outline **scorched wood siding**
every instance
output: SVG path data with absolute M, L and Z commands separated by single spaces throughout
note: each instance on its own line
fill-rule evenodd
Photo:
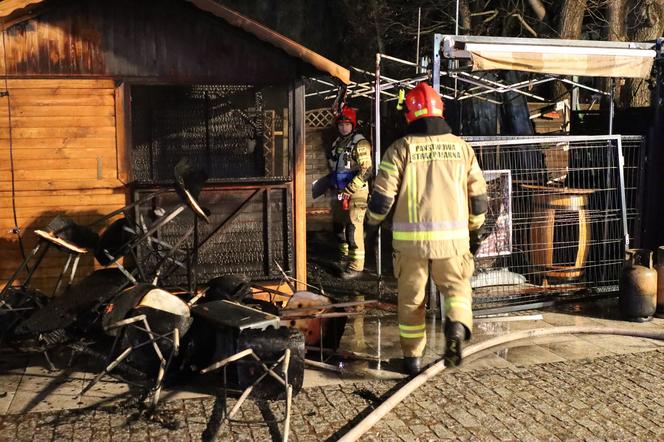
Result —
M 10 146 L 10 135 L 13 157 L 14 181 L 16 214 L 18 227 L 23 231 L 26 253 L 37 243 L 32 230 L 44 227 L 57 213 L 65 213 L 78 222 L 86 224 L 124 205 L 127 199 L 127 192 L 118 178 L 114 86 L 113 80 L 80 80 L 12 79 L 7 82 L 9 96 L 0 99 L 0 283 L 6 280 L 22 260 L 16 235 L 11 231 L 14 227 L 14 212 L 12 206 Z M 35 276 L 36 287 L 47 288 L 57 274 L 63 259 L 56 253 L 50 253 Z M 90 256 L 82 261 L 78 274 L 85 275 L 93 264 Z M 0 81 L 0 89 L 5 90 L 4 81 Z M 10 134 L 10 111 L 12 129 Z
M 129 78 L 157 78 L 183 82 L 206 82 L 246 84 L 285 83 L 294 79 L 299 63 L 271 45 L 182 0 L 163 0 L 158 3 L 130 0 L 108 1 L 100 0 L 73 2 L 53 2 L 51 7 L 37 17 L 17 24 L 8 29 L 6 35 L 7 75 L 92 76 L 96 75 Z

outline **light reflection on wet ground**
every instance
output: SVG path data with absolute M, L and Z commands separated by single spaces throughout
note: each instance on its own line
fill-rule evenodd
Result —
M 495 367 L 500 368 L 587 358 L 651 350 L 664 346 L 664 342 L 639 338 L 598 335 L 561 335 L 521 340 L 495 350 L 488 350 L 467 359 L 461 369 L 470 370 Z M 476 319 L 473 337 L 468 345 L 516 331 L 563 326 L 598 326 L 642 329 L 664 329 L 664 319 L 655 319 L 649 323 L 639 324 L 620 320 L 616 299 L 606 299 L 592 302 L 569 304 L 538 311 L 520 312 L 502 316 Z M 374 312 L 369 310 L 366 317 L 360 316 L 348 320 L 340 345 L 341 351 L 370 355 L 372 359 L 380 358 L 381 362 L 359 358 L 329 359 L 331 363 L 343 365 L 345 372 L 341 377 L 356 377 L 374 378 L 397 377 L 401 369 L 401 354 L 396 313 Z M 427 320 L 427 343 L 424 361 L 427 365 L 439 359 L 444 350 L 443 324 L 439 317 L 429 316 Z
M 366 315 L 348 318 L 338 351 L 346 352 L 345 357 L 328 359 L 328 355 L 323 355 L 324 361 L 337 367 L 343 365 L 342 373 L 307 369 L 304 378 L 304 388 L 358 380 L 403 378 L 397 320 L 396 313 L 370 309 Z M 127 386 L 114 380 L 100 383 L 99 388 L 81 399 L 74 395 L 94 375 L 90 372 L 69 374 L 64 383 L 59 371 L 51 372 L 45 367 L 42 355 L 19 356 L 13 365 L 0 359 L 0 415 L 9 412 L 18 412 L 28 403 L 38 404 L 30 411 L 48 411 L 85 406 L 113 400 L 127 394 Z M 594 335 L 559 335 L 519 341 L 497 349 L 487 350 L 467 358 L 460 370 L 475 370 L 497 368 L 509 368 L 517 370 L 522 366 L 653 350 L 664 346 L 660 341 L 622 336 Z M 508 316 L 477 319 L 471 344 L 515 331 L 573 325 L 631 328 L 638 330 L 664 330 L 664 319 L 655 319 L 651 322 L 640 324 L 618 320 L 617 300 L 611 299 L 581 304 L 569 304 L 545 310 L 514 313 Z M 430 315 L 427 319 L 427 341 L 425 363 L 436 361 L 443 352 L 444 343 L 441 319 Z M 210 391 L 196 386 L 183 386 L 163 393 L 164 400 L 209 396 Z M 50 392 L 49 400 L 34 399 L 46 388 Z M 318 361 L 320 357 L 318 352 L 310 351 L 306 357 Z M 535 315 L 541 315 L 542 320 L 533 319 Z

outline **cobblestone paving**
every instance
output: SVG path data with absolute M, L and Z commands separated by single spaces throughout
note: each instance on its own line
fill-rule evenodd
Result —
M 477 440 L 663 440 L 664 390 L 664 349 L 648 352 L 502 369 L 483 369 L 453 372 L 439 376 L 409 397 L 365 436 L 365 440 L 427 440 L 450 439 Z M 0 441 L 93 440 L 97 442 L 116 440 L 212 440 L 214 435 L 219 440 L 268 440 L 281 437 L 278 426 L 219 425 L 220 405 L 211 399 L 190 399 L 162 402 L 157 413 L 152 416 L 140 413 L 136 407 L 128 404 L 53 413 L 34 413 L 0 416 Z M 399 385 L 394 382 L 373 381 L 341 384 L 304 390 L 294 399 L 290 439 L 296 441 L 335 440 Z M 242 419 L 274 418 L 283 415 L 284 405 L 275 403 L 260 407 L 248 402 L 242 409 Z

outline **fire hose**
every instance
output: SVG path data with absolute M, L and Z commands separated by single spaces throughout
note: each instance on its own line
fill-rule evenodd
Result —
M 463 352 L 464 358 L 487 349 L 523 339 L 554 335 L 569 334 L 598 334 L 627 336 L 660 340 L 664 341 L 664 331 L 648 331 L 620 328 L 577 326 L 564 326 L 542 329 L 537 329 L 515 332 L 493 338 L 467 347 Z M 408 396 L 430 379 L 445 370 L 444 360 L 441 359 L 412 379 L 398 390 L 342 437 L 338 441 L 343 442 L 356 441 L 388 413 Z

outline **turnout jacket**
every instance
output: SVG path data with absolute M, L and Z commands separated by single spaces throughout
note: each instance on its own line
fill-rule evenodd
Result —
M 432 259 L 439 259 L 462 255 L 469 251 L 469 231 L 479 230 L 483 224 L 487 207 L 486 183 L 480 169 L 472 147 L 460 138 L 450 133 L 449 127 L 442 118 L 425 118 L 416 121 L 417 125 L 409 125 L 410 134 L 398 139 L 388 148 L 381 161 L 368 208 L 368 223 L 375 225 L 380 223 L 388 214 L 395 203 L 393 222 L 393 248 L 404 256 Z
M 331 177 L 333 187 L 339 190 L 346 189 L 348 193 L 353 193 L 361 188 L 366 187 L 368 180 L 372 173 L 371 146 L 364 136 L 358 133 L 352 133 L 344 137 L 337 138 L 333 143 L 329 158 L 329 166 L 332 173 Z

